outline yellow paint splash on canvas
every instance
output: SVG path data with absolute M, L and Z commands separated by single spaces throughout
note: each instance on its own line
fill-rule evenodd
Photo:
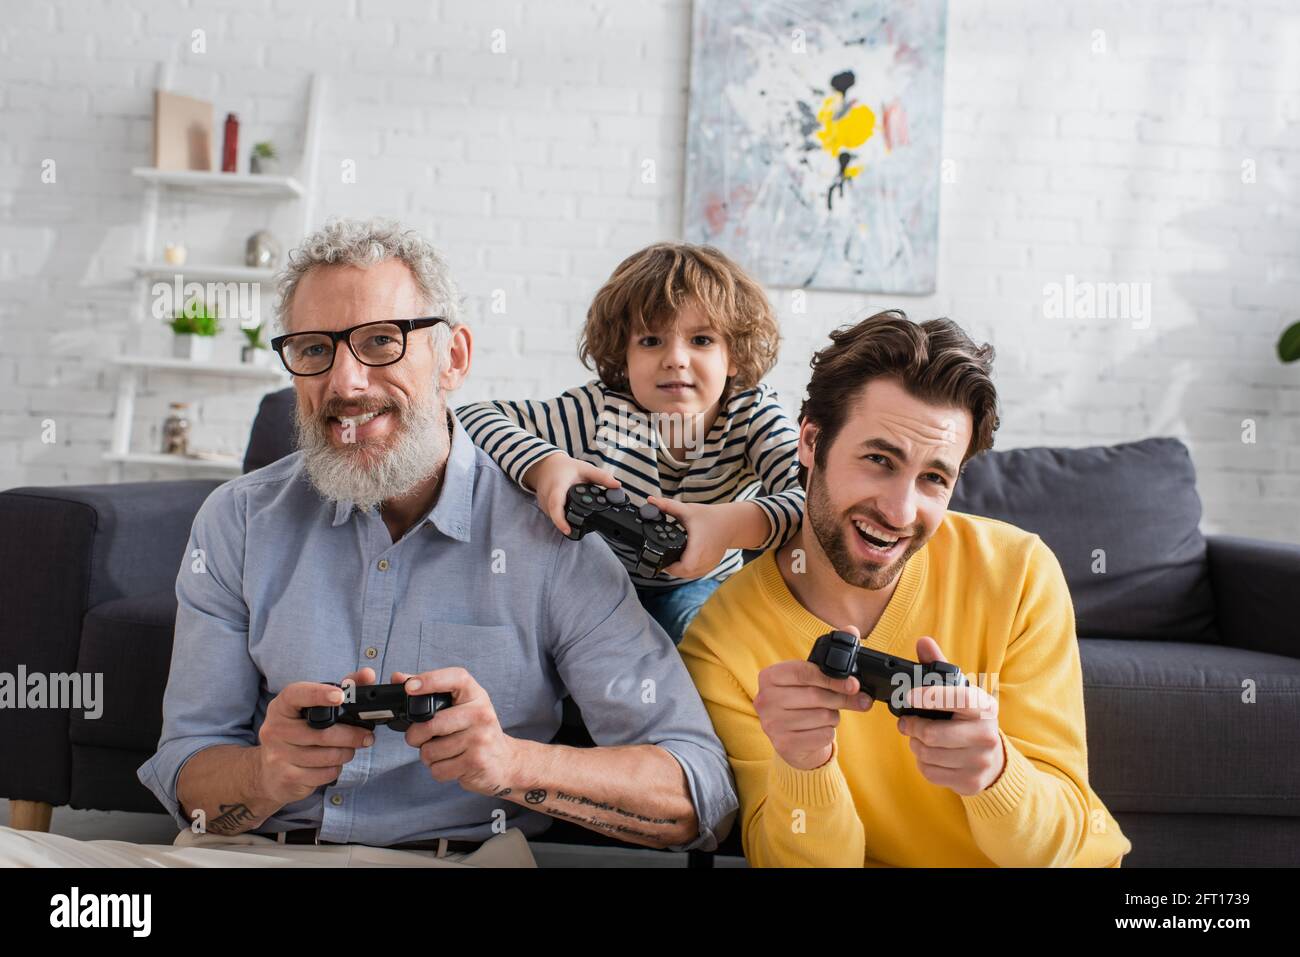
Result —
M 843 96 L 839 93 L 826 97 L 816 115 L 822 126 L 816 134 L 824 149 L 833 157 L 844 150 L 859 147 L 874 134 L 876 118 L 874 112 L 864 104 L 855 105 L 839 119 L 835 119 L 835 113 L 843 101 Z M 863 170 L 861 165 L 845 167 L 844 178 L 853 178 Z

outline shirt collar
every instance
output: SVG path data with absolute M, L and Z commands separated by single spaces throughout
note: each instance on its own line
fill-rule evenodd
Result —
M 472 441 L 457 417 L 448 409 L 451 444 L 440 485 L 440 490 L 435 504 L 417 525 L 429 521 L 448 537 L 466 543 L 470 541 L 471 518 L 476 452 Z M 355 509 L 351 500 L 336 501 L 332 526 L 336 527 L 344 523 Z

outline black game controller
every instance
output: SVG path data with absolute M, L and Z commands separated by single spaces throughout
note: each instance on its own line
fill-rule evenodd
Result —
M 408 695 L 403 684 L 380 684 L 376 685 L 357 685 L 354 689 L 354 700 L 338 705 L 317 706 L 300 709 L 301 714 L 313 729 L 327 729 L 337 723 L 372 729 L 378 724 L 385 724 L 395 731 L 405 731 L 413 724 L 430 721 L 439 710 L 451 706 L 453 697 L 450 693 L 436 693 Z M 335 682 L 326 682 L 337 687 L 344 687 Z
M 681 524 L 652 504 L 633 505 L 622 488 L 609 489 L 590 483 L 574 485 L 568 492 L 565 517 L 571 528 L 569 539 L 577 540 L 593 530 L 604 537 L 632 547 L 638 554 L 637 576 L 652 579 L 663 568 L 680 559 L 687 545 L 687 532 Z
M 928 685 L 970 685 L 956 665 L 948 662 L 922 664 L 866 648 L 852 634 L 841 631 L 832 631 L 817 638 L 808 660 L 820 667 L 824 674 L 838 678 L 857 677 L 862 690 L 875 700 L 885 702 L 895 717 L 912 716 L 936 720 L 951 720 L 952 711 L 897 706 L 893 698 L 895 690 L 901 687 L 905 692 Z M 929 675 L 941 676 L 938 681 Z

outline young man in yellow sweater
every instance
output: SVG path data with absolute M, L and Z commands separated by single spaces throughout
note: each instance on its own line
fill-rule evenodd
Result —
M 998 423 L 990 346 L 978 347 L 949 319 L 916 324 L 892 310 L 832 334 L 832 344 L 817 354 L 801 417 L 799 456 L 807 500 L 803 527 L 785 544 L 750 563 L 715 592 L 687 632 L 680 650 L 728 752 L 741 800 L 740 820 L 745 855 L 754 866 L 1117 866 L 1132 846 L 1088 784 L 1082 681 L 1071 598 L 1057 559 L 1039 537 L 1002 522 L 946 510 L 963 463 L 991 446 Z M 953 689 L 912 689 L 909 705 L 952 711 L 951 720 L 895 716 L 859 690 L 857 678 L 832 679 L 807 660 L 816 638 L 834 628 L 863 636 L 866 648 L 922 662 L 955 662 L 973 686 L 962 701 Z

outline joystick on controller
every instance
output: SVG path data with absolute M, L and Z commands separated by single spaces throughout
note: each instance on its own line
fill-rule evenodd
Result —
M 903 697 L 914 688 L 929 685 L 970 685 L 956 665 L 948 662 L 919 663 L 866 648 L 850 632 L 832 631 L 817 638 L 808 660 L 818 665 L 825 675 L 838 678 L 857 677 L 862 690 L 876 700 L 885 702 L 892 714 L 898 717 L 913 716 L 936 720 L 951 720 L 952 711 L 905 707 L 897 704 L 893 697 L 897 689 L 903 689 Z
M 313 729 L 325 729 L 339 723 L 372 729 L 378 724 L 385 724 L 391 729 L 405 732 L 413 723 L 423 723 L 432 719 L 439 710 L 451 706 L 453 697 L 450 693 L 435 693 L 408 695 L 403 684 L 382 684 L 378 685 L 358 685 L 354 687 L 354 700 L 338 705 L 316 706 L 300 709 L 301 714 Z M 344 687 L 336 682 L 327 682 L 338 687 Z
M 565 517 L 571 528 L 569 538 L 577 540 L 593 530 L 609 540 L 620 542 L 636 550 L 638 557 L 637 575 L 643 578 L 653 578 L 660 570 L 680 559 L 687 545 L 686 529 L 675 519 L 650 503 L 637 506 L 630 503 L 626 492 L 620 488 L 608 489 L 590 482 L 572 486 L 568 493 Z

